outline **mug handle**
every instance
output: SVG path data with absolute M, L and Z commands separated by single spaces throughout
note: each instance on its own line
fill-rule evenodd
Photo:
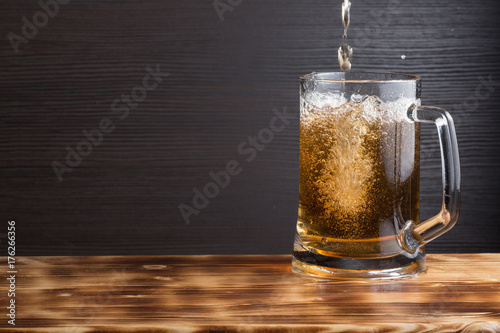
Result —
M 412 105 L 408 110 L 408 116 L 412 121 L 426 123 L 434 123 L 437 127 L 440 145 L 442 171 L 443 201 L 441 211 L 433 217 L 417 225 L 412 221 L 408 221 L 398 237 L 399 242 L 403 249 L 411 253 L 415 253 L 417 249 L 441 235 L 453 227 L 458 219 L 460 207 L 460 184 L 461 180 L 459 154 L 457 141 L 453 119 L 447 111 L 441 108 L 436 107 L 420 106 Z

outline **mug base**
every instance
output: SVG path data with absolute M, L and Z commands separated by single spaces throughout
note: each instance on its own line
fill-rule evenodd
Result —
M 348 258 L 332 257 L 319 254 L 308 251 L 294 251 L 292 261 L 292 270 L 297 273 L 304 274 L 315 277 L 338 279 L 354 279 L 358 278 L 365 279 L 392 279 L 413 277 L 418 274 L 426 271 L 425 253 L 419 252 L 413 257 L 408 257 L 402 254 L 389 257 L 364 259 L 360 258 Z

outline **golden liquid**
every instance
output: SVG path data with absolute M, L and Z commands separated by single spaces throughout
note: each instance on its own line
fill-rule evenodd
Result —
M 407 220 L 419 223 L 418 199 L 419 195 L 419 126 L 399 117 L 376 97 L 372 96 L 359 103 L 349 102 L 335 109 L 329 106 L 318 108 L 303 105 L 300 124 L 300 193 L 297 231 L 303 245 L 317 253 L 333 256 L 349 257 L 382 257 L 391 256 L 403 252 L 397 242 L 396 236 Z

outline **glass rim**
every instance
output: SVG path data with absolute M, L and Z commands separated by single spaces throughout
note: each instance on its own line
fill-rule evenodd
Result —
M 300 80 L 311 81 L 329 82 L 350 83 L 389 83 L 402 82 L 421 81 L 422 79 L 420 76 L 411 74 L 391 72 L 314 72 L 306 74 L 300 76 Z M 369 76 L 372 75 L 374 79 L 345 79 L 345 74 L 365 74 Z M 344 78 L 318 78 L 312 76 L 320 74 L 321 75 L 340 76 L 344 75 Z M 375 78 L 377 76 L 384 76 L 382 75 L 391 76 L 390 78 L 386 79 Z M 393 76 L 397 76 L 397 78 L 392 78 Z

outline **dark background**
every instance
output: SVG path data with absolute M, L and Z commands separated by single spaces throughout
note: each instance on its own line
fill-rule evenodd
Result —
M 10 31 L 20 35 L 24 16 L 31 20 L 40 9 L 37 1 L 0 1 L 0 227 L 0 240 L 4 245 L 8 219 L 16 221 L 17 255 L 30 255 L 291 253 L 298 200 L 298 116 L 249 164 L 237 150 L 238 145 L 268 126 L 274 107 L 298 114 L 298 76 L 312 71 L 338 70 L 337 51 L 342 35 L 340 12 L 342 0 L 244 0 L 220 20 L 211 0 L 169 1 L 72 1 L 65 5 L 15 54 L 7 36 Z M 427 247 L 429 252 L 500 252 L 499 194 L 500 54 L 500 4 L 497 0 L 419 1 L 353 1 L 349 38 L 354 50 L 353 70 L 364 71 L 397 71 L 423 76 L 423 104 L 445 107 L 455 116 L 462 166 L 462 214 L 456 227 Z M 441 198 L 440 159 L 433 126 L 424 125 L 422 145 L 421 217 L 428 218 L 439 210 Z M 201 188 L 210 181 L 209 172 L 223 170 L 232 159 L 241 162 L 242 171 L 187 225 L 179 212 L 178 204 L 192 204 L 193 188 Z M 112 118 L 115 129 L 59 183 L 51 165 L 54 161 L 65 162 L 66 146 L 74 147 L 85 138 L 81 131 L 95 129 L 104 117 Z M 170 75 L 122 121 L 111 112 L 111 102 L 141 83 L 148 65 Z M 489 98 L 478 100 L 474 90 L 491 74 L 495 90 Z M 390 8 L 389 14 L 380 18 L 377 12 Z

